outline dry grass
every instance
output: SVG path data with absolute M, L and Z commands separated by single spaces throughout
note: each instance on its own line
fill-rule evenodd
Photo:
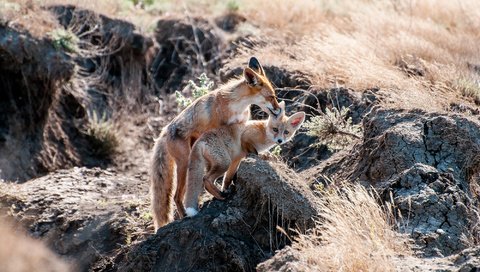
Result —
M 300 235 L 298 239 L 293 245 L 294 249 L 300 251 L 302 260 L 313 271 L 396 271 L 394 257 L 402 255 L 409 255 L 410 253 L 406 238 L 395 232 L 390 224 L 393 218 L 392 213 L 387 211 L 378 204 L 373 194 L 360 185 L 352 185 L 322 193 L 321 202 L 321 221 L 313 232 L 306 235 Z
M 282 2 L 281 7 L 262 8 L 258 10 L 266 10 L 261 17 L 259 11 L 249 7 L 248 3 L 257 7 L 270 5 L 269 1 L 246 1 L 245 12 L 248 18 L 255 22 L 260 22 L 260 33 L 256 36 L 268 45 L 254 48 L 244 48 L 244 52 L 237 59 L 244 59 L 253 53 L 268 64 L 281 66 L 294 70 L 300 70 L 310 74 L 312 81 L 321 88 L 328 88 L 339 85 L 359 90 L 377 87 L 389 91 L 393 101 L 397 101 L 405 107 L 441 109 L 462 93 L 455 83 L 460 77 L 475 81 L 476 72 L 469 68 L 471 64 L 475 65 L 480 63 L 480 46 L 477 41 L 480 35 L 476 30 L 480 25 L 480 2 L 474 0 L 460 1 L 437 0 L 417 1 L 369 1 L 365 0 L 349 1 L 321 1 L 307 0 Z M 403 60 L 416 60 L 410 65 L 421 65 L 422 75 L 414 75 L 398 65 Z

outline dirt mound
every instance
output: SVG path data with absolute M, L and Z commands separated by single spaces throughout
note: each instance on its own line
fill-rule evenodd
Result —
M 74 264 L 79 270 L 114 271 L 118 270 L 143 271 L 152 269 L 161 270 L 168 268 L 203 270 L 231 270 L 252 271 L 259 262 L 273 255 L 275 251 L 290 243 L 289 237 L 296 236 L 291 227 L 302 231 L 314 225 L 312 219 L 318 214 L 315 198 L 307 185 L 298 182 L 299 177 L 284 165 L 250 158 L 244 161 L 239 170 L 234 193 L 225 201 L 206 201 L 198 216 L 174 222 L 159 230 L 156 235 L 146 239 L 153 230 L 149 210 L 147 182 L 143 179 L 131 178 L 101 169 L 74 168 L 70 170 L 61 170 L 23 184 L 4 183 L 0 188 L 0 208 L 7 209 L 14 218 L 27 228 L 31 235 L 40 239 L 56 252 Z
M 242 164 L 238 172 L 238 179 L 236 183 L 236 192 L 224 202 L 215 200 L 204 204 L 200 212 L 197 216 L 174 222 L 158 230 L 157 234 L 139 245 L 126 255 L 118 270 L 127 271 L 152 270 L 161 271 L 167 269 L 201 271 L 252 271 L 259 262 L 271 256 L 275 250 L 283 247 L 290 242 L 284 234 L 291 233 L 289 228 L 293 227 L 301 230 L 312 226 L 312 218 L 318 213 L 316 209 L 315 198 L 307 186 L 298 182 L 298 176 L 282 164 L 272 163 L 254 159 L 246 159 Z
M 107 171 L 98 169 L 74 168 L 70 170 L 61 170 L 23 184 L 3 184 L 0 188 L 0 206 L 11 207 L 10 212 L 16 220 L 26 227 L 32 236 L 40 239 L 58 254 L 72 262 L 79 271 L 85 271 L 89 268 L 99 267 L 104 269 L 110 265 L 109 258 L 114 256 L 122 245 L 128 245 L 139 239 L 143 239 L 151 224 L 151 220 L 148 216 L 148 188 L 146 181 L 130 178 Z
M 155 38 L 160 48 L 150 68 L 157 86 L 167 93 L 172 93 L 177 90 L 195 75 L 205 72 L 210 76 L 215 74 L 218 69 L 226 47 L 226 42 L 223 37 L 221 32 L 206 20 L 201 18 L 189 18 L 165 18 L 158 21 L 155 32 Z
M 95 12 L 70 5 L 47 7 L 53 13 L 64 28 L 72 31 L 79 38 L 78 47 L 75 57 L 75 62 L 82 71 L 76 76 L 87 95 L 83 104 L 92 104 L 93 109 L 102 110 L 110 112 L 122 108 L 133 109 L 140 109 L 139 105 L 149 102 L 153 93 L 150 76 L 147 70 L 154 53 L 154 43 L 152 39 L 138 32 L 133 24 L 122 20 L 113 19 Z
M 72 77 L 74 68 L 71 57 L 61 51 L 57 51 L 49 40 L 45 39 L 39 40 L 26 33 L 4 26 L 0 26 L 0 89 L 2 89 L 0 96 L 0 179 L 13 180 L 17 179 L 22 180 L 45 172 L 53 166 L 48 151 L 54 152 L 59 165 L 68 166 L 70 162 L 78 160 L 78 156 L 69 152 L 68 147 L 70 143 L 67 137 L 61 131 L 57 131 L 52 121 L 55 117 L 54 109 L 59 103 L 59 99 L 61 95 L 60 86 Z M 47 147 L 49 140 L 54 140 L 65 147 L 51 150 Z
M 0 25 L 0 87 L 3 91 L 0 95 L 0 179 L 23 181 L 49 172 L 59 168 L 67 168 L 78 165 L 103 167 L 111 163 L 110 156 L 99 155 L 95 148 L 96 142 L 86 132 L 88 123 L 95 122 L 91 116 L 100 116 L 96 119 L 107 120 L 123 110 L 146 110 L 139 104 L 153 102 L 147 69 L 147 60 L 153 41 L 135 32 L 135 28 L 132 24 L 119 20 L 113 20 L 90 11 L 76 8 L 72 6 L 55 6 L 50 8 L 62 25 L 78 38 L 77 43 L 68 48 L 58 45 L 65 37 L 55 37 L 54 33 L 41 39 L 36 38 L 24 31 Z
M 225 31 L 228 32 L 233 32 L 238 29 L 238 25 L 246 21 L 245 17 L 237 13 L 233 12 L 228 13 L 220 16 L 214 19 L 215 24 L 220 28 Z
M 429 113 L 417 111 L 387 110 L 376 108 L 364 119 L 364 140 L 349 153 L 345 153 L 323 163 L 314 170 L 307 171 L 303 174 L 321 173 L 329 175 L 335 179 L 359 180 L 367 184 L 371 184 L 379 189 L 385 201 L 392 199 L 402 214 L 404 222 L 399 223 L 400 230 L 411 234 L 424 254 L 428 256 L 442 256 L 457 253 L 475 243 L 478 239 L 477 216 L 478 191 L 480 136 L 480 122 L 472 118 L 456 115 Z

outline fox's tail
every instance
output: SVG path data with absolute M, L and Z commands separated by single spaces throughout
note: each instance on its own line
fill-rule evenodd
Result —
M 193 148 L 190 155 L 188 172 L 187 183 L 187 187 L 185 199 L 185 204 L 187 216 L 191 216 L 195 215 L 198 208 L 198 199 L 203 190 L 203 178 L 205 174 L 206 161 L 203 155 L 203 143 L 198 142 Z
M 167 147 L 166 137 L 161 134 L 160 138 L 157 139 L 154 148 L 153 156 L 151 162 L 150 172 L 151 188 L 150 187 L 152 211 L 155 231 L 166 224 L 173 220 L 173 198 L 174 176 L 174 161 L 172 157 L 168 152 Z

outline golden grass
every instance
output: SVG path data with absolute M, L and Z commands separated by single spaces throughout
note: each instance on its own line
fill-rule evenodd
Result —
M 474 82 L 478 75 L 468 66 L 480 64 L 480 46 L 477 42 L 480 36 L 477 30 L 480 26 L 480 2 L 475 0 L 457 1 L 440 0 L 414 1 L 369 1 L 365 0 L 349 1 L 317 1 L 311 0 L 287 1 L 281 5 L 267 8 L 271 1 L 256 1 L 244 0 L 264 11 L 261 15 L 247 4 L 244 11 L 253 23 L 259 23 L 260 34 L 255 39 L 265 42 L 266 45 L 253 48 L 244 48 L 238 59 L 245 59 L 250 55 L 256 55 L 267 63 L 305 72 L 309 74 L 313 83 L 321 88 L 330 88 L 338 85 L 359 90 L 374 88 L 380 88 L 390 92 L 392 101 L 397 101 L 404 107 L 442 109 L 461 94 L 461 90 L 455 82 L 461 77 Z M 398 66 L 400 60 L 415 60 L 425 72 L 421 75 L 411 75 Z
M 411 255 L 406 238 L 395 232 L 389 222 L 394 217 L 376 202 L 375 197 L 362 186 L 357 184 L 348 186 L 323 193 L 321 200 L 321 219 L 312 233 L 300 235 L 298 239 L 293 243 L 292 247 L 300 252 L 301 260 L 313 271 L 396 271 L 395 257 Z

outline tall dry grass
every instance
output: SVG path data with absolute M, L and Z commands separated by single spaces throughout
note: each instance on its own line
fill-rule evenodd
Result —
M 323 193 L 321 200 L 321 219 L 312 233 L 300 235 L 297 241 L 293 243 L 292 247 L 300 252 L 301 260 L 313 271 L 396 271 L 395 256 L 410 255 L 407 239 L 394 231 L 392 225 L 393 216 L 391 212 L 381 207 L 377 202 L 373 193 L 368 191 L 362 186 L 357 184 L 336 189 Z
M 457 98 L 465 87 L 458 83 L 466 82 L 478 86 L 480 77 L 472 66 L 480 65 L 480 44 L 477 42 L 480 36 L 480 1 L 471 0 L 461 1 L 437 0 L 417 1 L 413 0 L 379 1 L 371 0 L 341 1 L 316 0 L 282 1 L 282 4 L 272 5 L 270 1 L 258 1 L 244 0 L 244 12 L 251 22 L 259 24 L 260 31 L 255 38 L 266 45 L 251 48 L 244 48 L 238 59 L 244 59 L 249 55 L 254 54 L 268 64 L 281 66 L 308 73 L 313 83 L 322 88 L 329 88 L 340 85 L 358 90 L 373 88 L 380 88 L 391 92 L 391 101 L 398 101 L 406 107 L 441 109 Z

